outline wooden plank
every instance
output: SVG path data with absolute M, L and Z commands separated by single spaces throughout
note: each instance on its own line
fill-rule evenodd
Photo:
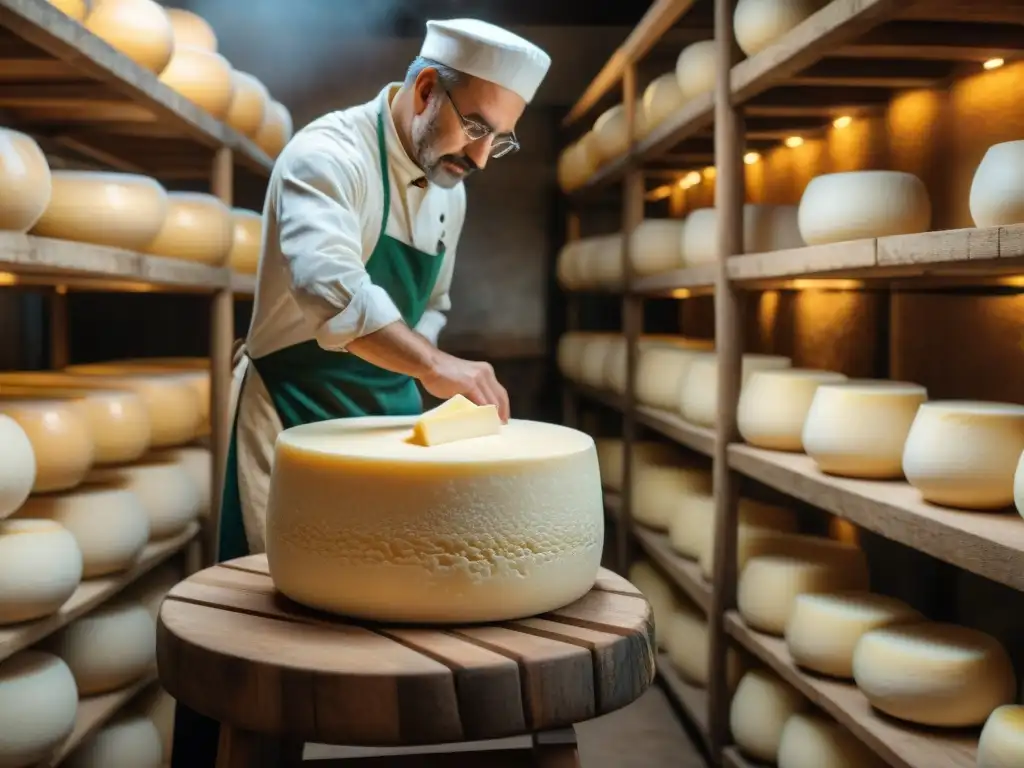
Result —
M 729 258 L 727 267 L 730 280 L 738 282 L 753 281 L 775 278 L 788 278 L 818 274 L 834 274 L 849 270 L 868 269 L 877 265 L 875 238 L 769 252 L 734 256 Z
M 701 427 L 691 424 L 678 415 L 646 406 L 638 406 L 636 410 L 638 422 L 677 443 L 705 455 L 712 456 L 716 439 L 715 429 Z
M 683 592 L 707 614 L 711 609 L 712 585 L 702 575 L 699 564 L 678 555 L 672 548 L 666 535 L 643 527 L 639 525 L 634 525 L 633 532 L 640 545 L 650 559 L 654 561 L 679 589 Z
M 666 653 L 659 653 L 657 660 L 657 668 L 658 678 L 666 692 L 692 723 L 704 741 L 706 747 L 710 752 L 709 706 L 707 691 L 692 685 L 682 678 L 672 665 Z
M 863 481 L 831 476 L 819 471 L 809 456 L 761 450 L 744 445 L 730 445 L 729 450 L 729 467 L 776 489 L 888 538 L 923 552 L 943 561 L 1019 590 L 1024 590 L 1024 520 L 1014 512 L 1000 513 L 972 512 L 943 508 L 921 501 L 919 493 L 906 482 Z
M 879 267 L 989 260 L 999 258 L 999 228 L 976 229 L 965 228 L 877 238 L 877 263 Z
M 812 676 L 798 669 L 792 661 L 784 640 L 759 633 L 748 628 L 736 612 L 730 612 L 726 618 L 727 632 L 744 647 L 805 696 L 847 728 L 894 768 L 976 768 L 977 736 L 966 736 L 953 732 L 900 725 L 899 721 L 876 714 L 865 697 L 853 684 Z
M 255 294 L 256 280 L 256 275 L 243 274 L 236 272 L 232 272 L 231 277 L 231 283 L 232 289 L 235 295 L 244 296 L 252 296 Z
M 636 278 L 631 285 L 631 292 L 648 296 L 671 295 L 683 291 L 712 288 L 714 284 L 714 274 L 718 267 L 714 264 L 702 264 L 664 273 Z

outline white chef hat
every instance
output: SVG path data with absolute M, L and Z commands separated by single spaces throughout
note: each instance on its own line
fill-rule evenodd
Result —
M 551 59 L 542 49 L 513 33 L 488 23 L 473 19 L 454 19 L 445 21 L 428 21 L 426 35 L 419 55 L 464 73 L 494 83 L 518 94 L 527 102 L 531 101 L 549 69 Z

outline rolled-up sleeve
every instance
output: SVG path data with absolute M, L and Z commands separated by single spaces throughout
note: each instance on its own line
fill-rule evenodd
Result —
M 365 268 L 359 212 L 367 186 L 366 174 L 358 163 L 340 153 L 315 149 L 283 156 L 279 169 L 280 192 L 277 199 L 276 212 L 280 236 L 280 250 L 289 271 L 291 292 L 302 311 L 315 327 L 315 338 L 322 348 L 343 351 L 349 343 L 401 319 L 400 312 L 385 290 L 373 284 Z

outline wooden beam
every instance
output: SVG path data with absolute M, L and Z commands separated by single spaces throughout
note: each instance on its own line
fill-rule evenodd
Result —
M 893 89 L 930 87 L 952 76 L 954 67 L 949 62 L 917 59 L 885 60 L 843 59 L 836 58 L 822 60 L 787 80 L 786 85 L 802 86 L 880 87 Z

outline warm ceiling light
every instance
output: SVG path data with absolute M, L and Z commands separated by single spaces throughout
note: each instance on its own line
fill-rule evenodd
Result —
M 988 70 L 992 70 L 1001 67 L 1005 63 L 1003 58 L 992 58 L 984 62 L 983 65 L 984 69 Z
M 792 136 L 785 139 L 785 145 L 790 148 L 795 148 L 800 146 L 804 143 L 804 139 L 799 136 Z
M 751 165 L 757 162 L 760 158 L 760 154 L 757 152 L 748 152 L 743 156 L 743 160 L 745 164 Z
M 683 181 L 686 183 L 687 187 L 695 185 L 700 183 L 702 179 L 700 172 L 696 171 L 691 171 L 685 176 Z
M 848 116 L 841 116 L 837 118 L 833 121 L 833 126 L 838 129 L 844 128 L 848 126 L 852 123 L 852 117 L 847 115 Z
M 713 166 L 709 166 L 703 169 L 703 177 L 708 180 L 716 178 L 716 168 Z

